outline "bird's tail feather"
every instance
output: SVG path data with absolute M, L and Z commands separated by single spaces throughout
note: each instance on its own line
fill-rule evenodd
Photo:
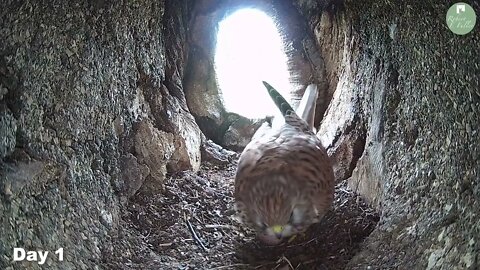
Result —
M 294 114 L 295 112 L 291 106 L 283 97 L 278 91 L 274 89 L 271 85 L 264 81 L 262 81 L 264 85 L 267 89 L 270 96 L 274 102 L 281 112 L 283 116 Z
M 296 111 L 297 115 L 301 117 L 308 124 L 311 129 L 313 130 L 316 105 L 316 101 L 318 96 L 318 90 L 316 85 L 312 84 L 311 84 L 309 85 L 308 85 L 302 98 Z

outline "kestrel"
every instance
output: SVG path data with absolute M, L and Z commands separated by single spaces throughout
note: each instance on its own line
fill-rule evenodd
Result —
M 332 205 L 334 194 L 334 176 L 331 164 L 326 152 L 319 139 L 313 131 L 313 119 L 318 93 L 316 85 L 308 85 L 296 113 L 289 104 L 269 83 L 263 82 L 273 100 L 283 115 L 285 122 L 279 126 L 266 131 L 257 132 L 240 156 L 235 178 L 235 206 L 242 220 L 256 229 L 258 238 L 265 243 L 274 245 L 295 234 L 306 230 L 311 224 L 319 222 Z

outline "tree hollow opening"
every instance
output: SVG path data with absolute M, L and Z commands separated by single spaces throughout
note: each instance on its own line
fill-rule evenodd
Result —
M 265 13 L 257 9 L 245 8 L 234 12 L 219 23 L 215 57 L 215 67 L 219 89 L 221 94 L 226 111 L 235 113 L 252 119 L 275 115 L 278 111 L 261 82 L 266 81 L 273 85 L 289 102 L 291 98 L 290 92 L 292 88 L 284 45 L 279 31 L 273 19 Z

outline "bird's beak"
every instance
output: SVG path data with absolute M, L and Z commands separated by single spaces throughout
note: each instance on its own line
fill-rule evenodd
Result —
M 283 230 L 283 226 L 277 225 L 273 226 L 272 225 L 272 230 L 279 239 L 282 235 Z

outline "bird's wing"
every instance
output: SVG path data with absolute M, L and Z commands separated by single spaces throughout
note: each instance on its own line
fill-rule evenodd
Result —
M 312 84 L 308 85 L 302 98 L 296 110 L 296 114 L 302 118 L 309 126 L 313 131 L 315 113 L 316 107 L 316 102 L 318 95 L 318 89 L 316 85 Z

